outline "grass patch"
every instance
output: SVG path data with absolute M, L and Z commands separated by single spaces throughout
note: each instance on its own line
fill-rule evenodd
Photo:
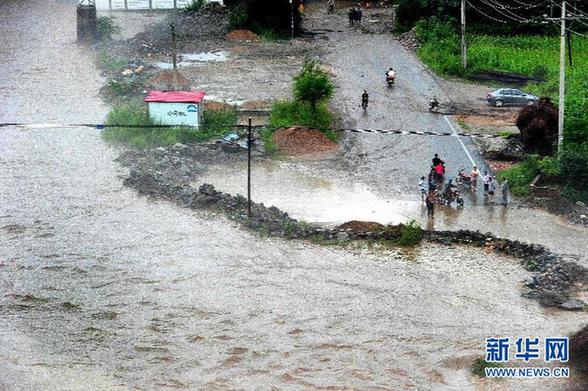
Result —
M 282 101 L 274 103 L 269 116 L 269 125 L 274 128 L 287 127 L 295 125 L 305 126 L 320 130 L 330 128 L 332 121 L 332 115 L 328 110 L 326 104 L 318 104 L 314 112 L 309 103 L 298 101 Z
M 396 244 L 402 246 L 414 246 L 420 243 L 422 239 L 423 234 L 421 228 L 416 221 L 412 220 L 407 224 L 403 225 L 400 231 L 400 235 L 395 241 Z
M 517 136 L 515 135 L 517 134 L 506 131 L 499 131 L 498 134 L 498 136 L 504 139 L 510 139 L 512 137 Z
M 479 358 L 475 359 L 470 368 L 471 372 L 475 375 L 481 377 L 486 377 L 485 370 L 485 368 L 496 368 L 501 367 L 503 366 L 499 363 L 488 362 L 483 358 Z
M 123 70 L 127 67 L 129 61 L 125 58 L 112 56 L 105 50 L 99 52 L 97 59 L 98 66 L 105 71 L 112 72 L 119 72 Z
M 182 126 L 172 127 L 157 127 L 149 117 L 147 109 L 141 106 L 128 104 L 114 108 L 109 114 L 106 121 L 106 125 L 123 125 L 114 127 L 108 127 L 102 132 L 102 136 L 105 141 L 117 144 L 121 144 L 137 148 L 147 148 L 182 143 L 186 144 L 200 142 L 220 137 L 230 131 L 236 122 L 237 116 L 235 111 L 226 109 L 213 111 L 209 110 L 203 112 L 201 128 L 197 130 L 191 127 Z M 129 127 L 131 125 L 142 127 Z

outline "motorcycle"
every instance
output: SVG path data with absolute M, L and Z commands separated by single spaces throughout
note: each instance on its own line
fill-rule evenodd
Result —
M 441 192 L 437 193 L 437 200 L 440 205 L 447 206 L 451 206 L 452 203 L 455 202 L 461 207 L 464 205 L 464 201 L 457 189 L 453 189 L 449 192 Z
M 461 169 L 458 174 L 458 175 L 455 180 L 456 182 L 456 184 L 466 186 L 471 186 L 472 180 L 471 182 L 471 177 L 465 174 L 465 170 L 463 169 Z
M 432 98 L 429 102 L 429 111 L 432 112 L 438 112 L 439 108 L 439 103 L 437 99 L 436 98 Z

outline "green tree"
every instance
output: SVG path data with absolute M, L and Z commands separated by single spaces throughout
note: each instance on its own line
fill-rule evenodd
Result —
M 327 74 L 323 71 L 315 60 L 306 60 L 301 71 L 294 79 L 294 96 L 296 100 L 310 103 L 313 112 L 316 112 L 317 103 L 327 100 L 332 96 L 334 88 Z

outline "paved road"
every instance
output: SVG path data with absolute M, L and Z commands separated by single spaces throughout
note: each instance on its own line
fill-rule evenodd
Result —
M 337 73 L 338 88 L 335 95 L 337 101 L 345 102 L 345 112 L 351 115 L 346 121 L 349 126 L 360 128 L 447 132 L 454 133 L 454 125 L 451 118 L 428 112 L 428 99 L 435 94 L 442 103 L 448 101 L 437 81 L 412 53 L 407 52 L 391 35 L 378 35 L 368 36 L 350 32 L 345 34 L 344 42 L 337 43 L 329 59 Z M 418 178 L 428 173 L 433 155 L 437 153 L 447 164 L 449 177 L 454 177 L 461 166 L 470 171 L 474 161 L 483 171 L 485 165 L 468 138 L 425 136 L 355 134 L 345 138 L 350 164 L 355 165 L 362 180 L 372 183 L 384 191 L 393 190 L 412 193 Z M 385 72 L 392 65 L 397 71 L 397 81 L 394 87 L 388 87 L 385 82 Z M 366 113 L 359 107 L 361 94 L 364 89 L 370 94 L 370 103 Z M 338 36 L 335 41 L 343 41 Z

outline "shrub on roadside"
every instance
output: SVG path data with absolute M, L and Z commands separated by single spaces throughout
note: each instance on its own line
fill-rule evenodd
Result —
M 206 1 L 207 0 L 193 0 L 187 4 L 184 10 L 189 13 L 194 13 L 198 11 L 205 5 Z
M 407 223 L 408 224 L 403 225 L 400 231 L 400 236 L 396 240 L 396 244 L 403 246 L 413 246 L 417 244 L 421 241 L 423 234 L 421 228 L 416 221 L 412 220 Z
M 297 101 L 308 102 L 310 105 L 312 110 L 315 111 L 319 103 L 327 101 L 333 95 L 334 87 L 327 74 L 320 67 L 317 61 L 308 59 L 304 63 L 302 70 L 294 77 L 294 83 L 293 90 L 294 96 Z
M 117 25 L 115 21 L 115 17 L 105 16 L 99 16 L 96 21 L 97 23 L 97 33 L 99 41 L 107 41 L 112 40 L 113 36 L 119 34 L 122 29 Z
M 523 196 L 529 195 L 529 185 L 537 175 L 541 174 L 545 180 L 556 180 L 560 175 L 561 171 L 560 164 L 556 158 L 546 158 L 540 159 L 537 155 L 532 155 L 527 157 L 525 161 L 500 172 L 498 175 L 500 181 L 508 180 L 509 184 L 510 190 L 514 195 Z

